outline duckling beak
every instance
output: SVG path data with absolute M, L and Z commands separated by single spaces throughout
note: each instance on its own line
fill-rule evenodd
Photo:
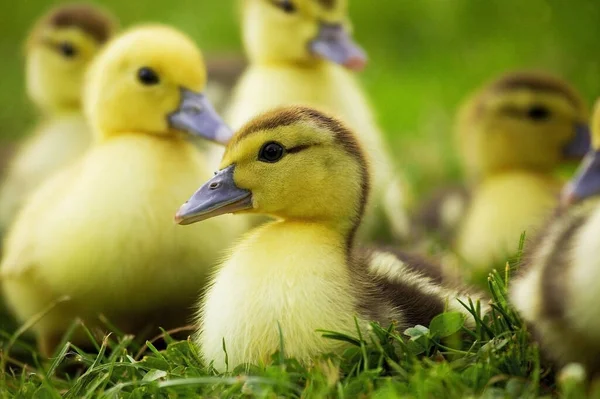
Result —
M 577 124 L 575 127 L 575 135 L 571 141 L 564 147 L 564 156 L 568 158 L 574 158 L 578 159 L 586 155 L 590 149 L 591 145 L 590 130 L 588 124 Z
M 187 132 L 192 135 L 201 137 L 224 145 L 227 144 L 233 135 L 233 131 L 229 128 L 215 110 L 211 103 L 202 93 L 198 93 L 182 88 L 181 91 L 181 102 L 178 109 L 168 116 L 168 120 L 171 127 Z
M 213 217 L 228 213 L 233 213 L 252 208 L 252 196 L 249 190 L 241 189 L 236 186 L 233 177 L 235 166 L 234 164 L 217 172 L 214 177 L 207 182 L 198 190 L 193 195 L 187 202 L 180 207 L 175 217 L 175 222 L 181 225 L 185 225 L 195 223 Z
M 590 151 L 583 160 L 575 176 L 566 186 L 561 195 L 561 206 L 567 206 L 580 201 L 586 198 L 600 193 L 600 151 Z
M 363 69 L 367 62 L 366 54 L 352 39 L 340 24 L 332 24 L 322 23 L 317 38 L 310 42 L 309 47 L 312 54 L 318 57 L 326 59 L 338 64 L 342 65 L 351 70 L 359 71 Z

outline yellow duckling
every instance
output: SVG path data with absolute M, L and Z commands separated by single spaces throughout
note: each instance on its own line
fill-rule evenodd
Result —
M 27 41 L 26 52 L 26 83 L 29 96 L 42 113 L 42 118 L 33 135 L 25 142 L 8 167 L 8 172 L 0 190 L 0 232 L 6 228 L 30 192 L 39 186 L 41 182 L 57 170 L 80 156 L 88 147 L 91 140 L 91 132 L 82 114 L 81 103 L 81 95 L 84 74 L 89 64 L 103 44 L 111 37 L 116 27 L 115 19 L 105 11 L 94 6 L 82 4 L 71 4 L 60 6 L 52 10 L 37 22 Z
M 392 168 L 393 162 L 386 150 L 383 138 L 364 94 L 350 70 L 362 69 L 366 62 L 366 56 L 362 49 L 352 41 L 347 10 L 347 0 L 248 0 L 243 2 L 243 40 L 250 64 L 235 88 L 227 119 L 233 128 L 237 129 L 254 116 L 277 106 L 301 104 L 325 110 L 338 116 L 358 130 L 360 143 L 367 151 L 374 165 L 373 197 L 360 233 L 377 238 L 404 238 L 408 231 L 408 220 L 405 212 L 404 197 L 400 182 L 394 175 Z
M 254 119 L 237 132 L 228 145 L 218 173 L 198 190 L 179 210 L 176 219 L 180 224 L 189 224 L 227 213 L 254 213 L 270 215 L 278 219 L 249 232 L 219 267 L 203 299 L 199 314 L 201 330 L 196 338 L 206 361 L 214 361 L 217 369 L 225 370 L 224 341 L 230 369 L 244 363 L 265 364 L 280 345 L 279 326 L 284 336 L 285 354 L 305 362 L 320 353 L 338 349 L 339 343 L 322 337 L 316 330 L 323 329 L 355 334 L 354 314 L 358 316 L 362 328 L 368 321 L 375 320 L 385 325 L 397 320 L 399 330 L 418 324 L 426 324 L 446 307 L 457 310 L 463 309 L 455 298 L 463 293 L 443 284 L 440 270 L 405 254 L 359 249 L 355 244 L 355 234 L 362 220 L 370 188 L 370 178 L 366 158 L 356 136 L 339 121 L 310 108 L 286 107 L 269 112 Z
M 523 317 L 531 326 L 550 357 L 562 364 L 578 362 L 586 366 L 590 374 L 600 372 L 600 312 L 597 307 L 600 288 L 599 242 L 600 238 L 600 153 L 600 101 L 595 106 L 593 121 L 593 148 L 584 160 L 577 175 L 565 189 L 564 198 L 567 203 L 583 201 L 564 210 L 559 210 L 526 250 L 525 263 L 512 285 L 511 294 L 512 301 Z
M 176 228 L 172 222 L 172 212 L 197 186 L 199 179 L 206 179 L 213 174 L 194 145 L 184 139 L 183 129 L 212 139 L 229 131 L 202 93 L 206 83 L 206 74 L 201 53 L 187 36 L 171 28 L 157 25 L 134 28 L 111 42 L 91 67 L 85 95 L 86 112 L 95 132 L 95 143 L 81 159 L 48 180 L 32 195 L 10 230 L 5 243 L 5 256 L 0 266 L 0 276 L 8 304 L 21 322 L 30 319 L 59 297 L 68 296 L 71 300 L 57 305 L 33 327 L 43 354 L 50 354 L 73 319 L 80 318 L 90 327 L 104 327 L 97 318 L 100 312 L 122 331 L 136 333 L 147 325 L 165 327 L 186 324 L 190 304 L 194 302 L 209 266 L 215 263 L 220 253 L 246 226 L 243 220 L 227 219 L 189 229 Z M 74 336 L 75 343 L 86 342 L 84 336 Z
M 556 169 L 568 159 L 582 157 L 589 147 L 589 134 L 587 124 L 587 109 L 579 95 L 565 82 L 558 78 L 542 73 L 517 72 L 506 75 L 487 86 L 469 101 L 461 113 L 458 132 L 466 168 L 474 183 L 471 188 L 468 206 L 458 228 L 455 246 L 456 253 L 471 267 L 475 274 L 487 274 L 490 267 L 504 262 L 517 251 L 521 234 L 525 231 L 532 233 L 556 205 L 562 181 L 556 175 Z

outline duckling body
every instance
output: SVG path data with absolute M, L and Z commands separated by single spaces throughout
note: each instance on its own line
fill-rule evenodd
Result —
M 74 161 L 88 148 L 91 141 L 91 132 L 82 114 L 77 111 L 72 112 L 66 112 L 59 116 L 43 122 L 36 132 L 25 142 L 9 165 L 7 175 L 2 184 L 0 191 L 0 226 L 7 227 L 17 211 L 26 199 L 27 195 L 42 183 L 49 174 Z
M 518 251 L 521 233 L 528 231 L 532 234 L 531 226 L 539 226 L 556 205 L 561 186 L 560 181 L 550 176 L 522 171 L 515 171 L 500 174 L 485 180 L 476 186 L 470 199 L 469 208 L 462 221 L 461 230 L 456 247 L 457 251 L 470 262 L 475 265 L 486 265 L 493 264 L 503 257 L 507 259 Z
M 101 9 L 87 5 L 69 4 L 55 8 L 39 20 L 30 36 L 27 48 L 27 87 L 29 96 L 42 111 L 43 116 L 33 135 L 25 141 L 7 167 L 7 173 L 0 189 L 0 232 L 6 229 L 29 194 L 48 177 L 61 168 L 77 159 L 88 147 L 92 139 L 91 130 L 86 122 L 81 109 L 81 93 L 83 82 L 83 76 L 89 64 L 104 43 L 111 37 L 116 25 L 112 17 Z
M 327 11 L 317 0 L 303 0 L 294 3 L 298 10 L 288 16 L 275 5 L 261 0 L 253 0 L 244 5 L 244 40 L 250 63 L 236 86 L 226 118 L 235 130 L 258 114 L 279 106 L 303 104 L 331 113 L 358 129 L 360 142 L 366 150 L 373 165 L 373 192 L 371 204 L 361 228 L 361 236 L 386 240 L 392 238 L 407 238 L 409 224 L 406 214 L 406 205 L 401 180 L 394 176 L 392 160 L 385 146 L 384 139 L 363 91 L 355 78 L 348 69 L 362 67 L 365 61 L 362 52 L 345 36 L 346 2 L 339 0 Z M 342 62 L 308 51 L 319 36 L 320 29 L 327 25 L 341 29 L 338 35 L 344 35 L 344 46 L 351 47 Z
M 526 248 L 525 261 L 512 285 L 511 298 L 514 305 L 531 327 L 543 350 L 549 357 L 561 365 L 571 362 L 583 363 L 590 376 L 600 372 L 600 324 L 597 304 L 600 287 L 600 263 L 598 255 L 600 244 L 600 131 L 600 105 L 596 105 L 593 128 L 593 139 L 594 147 L 586 157 L 578 173 L 566 187 L 563 193 L 561 206 L 547 222 L 541 232 Z
M 217 130 L 225 124 L 215 115 L 210 114 L 210 106 L 197 91 L 202 90 L 205 76 L 199 51 L 186 36 L 168 27 L 148 26 L 133 29 L 115 40 L 96 63 L 87 86 L 87 105 L 90 118 L 97 130 L 96 142 L 83 157 L 43 184 L 31 197 L 18 217 L 5 242 L 5 256 L 0 265 L 1 280 L 9 306 L 21 321 L 28 320 L 59 298 L 69 297 L 49 312 L 34 327 L 42 352 L 49 356 L 71 323 L 79 317 L 89 328 L 107 330 L 98 315 L 103 314 L 111 323 L 127 333 L 142 334 L 147 326 L 154 335 L 158 326 L 168 328 L 187 324 L 190 306 L 203 285 L 209 266 L 217 260 L 221 251 L 245 229 L 245 221 L 228 219 L 186 230 L 177 229 L 172 222 L 172 211 L 197 184 L 198 178 L 210 176 L 212 169 L 194 145 L 184 139 L 178 116 L 185 116 L 185 121 L 203 127 L 197 133 L 205 134 L 211 125 Z M 81 332 L 71 340 L 77 344 L 86 344 L 86 336 Z M 200 101 L 194 109 L 187 102 Z
M 217 270 L 200 306 L 199 316 L 201 328 L 196 338 L 205 360 L 222 370 L 246 363 L 267 364 L 272 354 L 280 348 L 282 335 L 285 354 L 305 363 L 318 354 L 341 349 L 346 345 L 321 337 L 318 328 L 356 335 L 355 315 L 362 329 L 372 320 L 385 325 L 397 321 L 399 331 L 416 324 L 427 325 L 433 317 L 448 308 L 461 311 L 462 307 L 455 298 L 467 293 L 463 290 L 445 285 L 440 269 L 408 255 L 376 250 L 362 250 L 353 242 L 366 205 L 369 187 L 367 164 L 357 141 L 340 122 L 313 109 L 301 107 L 289 107 L 275 110 L 254 119 L 238 131 L 228 146 L 219 172 L 182 206 L 176 218 L 181 224 L 189 224 L 228 212 L 267 213 L 280 219 L 252 230 L 238 243 Z M 226 362 L 223 341 L 227 352 Z
M 97 146 L 86 155 L 83 160 L 51 180 L 36 193 L 19 218 L 20 222 L 6 244 L 8 250 L 2 266 L 6 295 L 20 320 L 27 320 L 48 303 L 49 292 L 70 296 L 74 311 L 66 310 L 58 320 L 53 320 L 52 313 L 41 321 L 38 328 L 43 331 L 60 331 L 64 328 L 63 319 L 73 320 L 78 316 L 91 325 L 95 324 L 98 313 L 103 313 L 112 322 L 131 331 L 148 320 L 130 320 L 132 314 L 148 314 L 167 305 L 184 310 L 195 297 L 206 273 L 206 266 L 215 261 L 223 243 L 229 240 L 238 223 L 210 223 L 210 240 L 205 229 L 180 230 L 171 223 L 171 212 L 194 187 L 199 176 L 209 177 L 211 173 L 193 145 L 183 140 L 168 141 L 154 137 L 134 134 L 121 136 Z M 141 208 L 137 202 L 139 197 L 150 198 Z M 172 267 L 180 268 L 183 273 L 174 273 Z M 35 228 L 25 222 L 35 220 Z M 142 231 L 138 226 L 142 220 L 145 224 Z M 135 176 L 147 176 L 142 179 L 131 179 Z M 89 226 L 102 227 L 99 231 Z
M 503 76 L 481 90 L 464 105 L 460 114 L 457 132 L 470 188 L 470 202 L 458 224 L 453 242 L 453 249 L 470 267 L 469 272 L 484 277 L 492 267 L 503 264 L 516 253 L 522 232 L 533 235 L 558 202 L 558 193 L 563 182 L 557 175 L 556 170 L 571 160 L 581 158 L 589 147 L 589 132 L 587 126 L 587 108 L 577 92 L 562 80 L 542 72 L 515 72 Z

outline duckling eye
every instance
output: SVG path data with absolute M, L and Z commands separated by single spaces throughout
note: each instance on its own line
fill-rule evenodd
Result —
M 550 116 L 550 112 L 546 107 L 538 105 L 533 105 L 527 112 L 527 116 L 531 119 L 535 121 L 540 121 L 547 120 Z
M 276 142 L 269 142 L 264 144 L 261 149 L 258 157 L 260 161 L 270 163 L 274 163 L 280 160 L 284 156 L 285 151 L 283 146 Z
M 295 12 L 296 10 L 296 6 L 289 0 L 274 0 L 273 3 L 279 8 L 285 12 L 290 14 Z
M 137 75 L 138 79 L 142 84 L 147 85 L 154 85 L 159 83 L 159 78 L 156 72 L 152 69 L 148 67 L 143 67 L 138 70 Z
M 68 58 L 72 58 L 73 57 L 77 54 L 77 50 L 75 48 L 71 43 L 67 42 L 63 42 L 58 45 L 58 49 L 62 55 Z

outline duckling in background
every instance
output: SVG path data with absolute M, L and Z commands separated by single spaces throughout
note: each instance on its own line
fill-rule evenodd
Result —
M 407 238 L 409 224 L 405 209 L 405 194 L 402 185 L 393 171 L 393 163 L 385 147 L 385 143 L 366 98 L 351 71 L 362 69 L 366 63 L 366 56 L 362 49 L 352 41 L 346 0 L 248 0 L 243 2 L 243 40 L 250 64 L 236 86 L 226 119 L 235 130 L 258 114 L 278 106 L 302 104 L 331 112 L 358 130 L 360 143 L 367 151 L 374 165 L 372 205 L 368 209 L 360 234 L 381 240 Z
M 231 217 L 186 229 L 177 228 L 172 222 L 172 212 L 197 186 L 199 179 L 209 179 L 213 169 L 206 165 L 204 157 L 193 144 L 185 140 L 184 130 L 212 139 L 231 133 L 202 94 L 206 83 L 206 73 L 201 53 L 187 36 L 167 26 L 152 25 L 134 28 L 111 42 L 90 68 L 84 98 L 87 115 L 95 133 L 95 143 L 83 157 L 45 182 L 30 198 L 7 235 L 4 258 L 0 266 L 0 276 L 8 304 L 20 321 L 28 320 L 59 297 L 68 296 L 70 300 L 57 305 L 33 327 L 43 354 L 50 354 L 72 321 L 79 317 L 91 328 L 106 329 L 97 317 L 101 313 L 124 332 L 137 333 L 147 326 L 168 328 L 186 324 L 190 305 L 195 302 L 209 266 L 216 262 L 222 249 L 229 245 L 245 228 L 244 220 Z M 77 345 L 88 342 L 82 334 L 71 338 Z
M 471 184 L 468 206 L 464 206 L 465 212 L 460 220 L 454 247 L 458 256 L 471 266 L 475 277 L 487 274 L 491 267 L 504 262 L 518 250 L 520 236 L 525 231 L 532 233 L 542 222 L 556 205 L 562 182 L 556 173 L 557 168 L 571 158 L 581 158 L 589 148 L 588 111 L 582 99 L 570 85 L 559 78 L 539 72 L 516 72 L 504 76 L 487 86 L 468 102 L 461 111 L 457 133 L 461 146 L 464 161 Z
M 339 121 L 310 108 L 286 107 L 261 115 L 241 128 L 228 145 L 218 173 L 198 190 L 179 210 L 175 219 L 181 224 L 190 224 L 227 213 L 254 213 L 270 215 L 278 219 L 252 230 L 232 250 L 230 255 L 219 267 L 202 301 L 199 313 L 201 329 L 196 339 L 205 359 L 223 371 L 226 367 L 223 341 L 227 349 L 228 364 L 231 369 L 243 363 L 265 364 L 280 346 L 279 325 L 283 334 L 286 354 L 305 363 L 320 353 L 337 350 L 342 344 L 322 337 L 316 330 L 323 329 L 352 334 L 356 332 L 354 316 L 358 315 L 361 327 L 374 320 L 386 326 L 396 320 L 400 331 L 416 324 L 428 325 L 430 320 L 445 309 L 464 310 L 456 298 L 467 293 L 444 284 L 439 269 L 408 255 L 375 250 L 361 251 L 355 244 L 355 236 L 365 211 L 371 183 L 366 157 L 355 135 Z
M 593 148 L 583 161 L 579 171 L 564 191 L 563 204 L 572 206 L 565 209 L 559 209 L 541 232 L 526 249 L 525 260 L 519 274 L 512 283 L 511 294 L 512 301 L 523 317 L 532 327 L 544 350 L 561 365 L 571 362 L 578 362 L 586 366 L 590 375 L 600 372 L 600 313 L 597 306 L 600 292 L 600 196 L 600 108 L 600 102 L 597 102 L 592 122 L 593 134 Z
M 91 140 L 91 132 L 83 116 L 81 106 L 81 93 L 86 69 L 104 43 L 112 36 L 116 29 L 116 23 L 114 17 L 101 8 L 85 4 L 69 4 L 60 6 L 52 10 L 38 21 L 29 36 L 26 48 L 26 81 L 28 95 L 40 110 L 42 117 L 33 135 L 27 139 L 7 168 L 7 174 L 0 190 L 0 232 L 6 229 L 30 192 L 39 186 L 41 182 L 57 170 L 73 161 L 87 149 Z

